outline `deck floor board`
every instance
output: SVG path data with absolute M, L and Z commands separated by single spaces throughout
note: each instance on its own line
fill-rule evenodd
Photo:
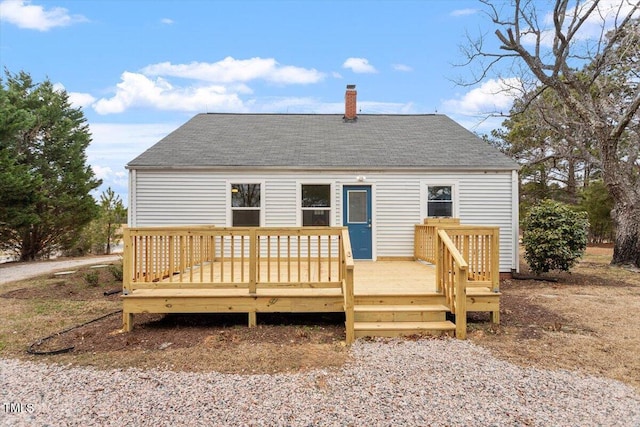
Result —
M 435 266 L 421 262 L 409 261 L 356 261 L 354 273 L 354 291 L 356 296 L 365 295 L 406 295 L 432 293 L 436 292 L 435 281 Z
M 432 293 L 436 292 L 435 283 L 435 266 L 426 263 L 411 261 L 356 261 L 354 273 L 354 292 L 356 296 L 363 295 L 406 295 Z M 186 283 L 196 283 L 207 282 L 213 277 L 215 283 L 220 283 L 223 279 L 227 282 L 242 286 L 248 282 L 248 266 L 245 267 L 244 283 L 241 279 L 242 275 L 241 268 L 236 262 L 233 281 L 230 274 L 231 266 L 228 262 L 223 266 L 217 262 L 212 264 L 208 263 L 193 268 L 193 272 L 189 271 L 166 278 L 161 282 Z M 267 286 L 270 277 L 274 284 L 277 284 L 278 268 L 276 261 L 268 267 L 265 262 L 261 264 L 260 282 Z M 292 269 L 292 273 L 289 277 L 287 264 L 283 262 L 280 266 L 280 279 L 296 281 L 298 277 L 297 264 Z M 333 268 L 330 276 L 327 266 L 322 263 L 320 279 L 324 281 L 337 280 L 338 276 L 337 268 Z M 308 273 L 306 266 L 302 264 L 300 274 L 302 280 L 306 280 Z M 318 270 L 317 263 L 312 263 L 311 277 L 317 277 Z M 213 276 L 210 274 L 213 265 Z

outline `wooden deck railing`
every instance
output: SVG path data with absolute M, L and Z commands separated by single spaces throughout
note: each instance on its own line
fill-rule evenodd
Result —
M 436 286 L 437 290 L 445 295 L 446 303 L 450 310 L 456 317 L 455 323 L 456 327 L 456 337 L 460 339 L 466 339 L 467 312 L 466 307 L 466 294 L 468 270 L 468 265 L 453 243 L 445 230 L 439 230 L 436 235 Z
M 416 224 L 414 242 L 414 257 L 419 260 L 423 260 L 435 264 L 436 256 L 435 250 L 436 246 L 436 237 L 437 229 L 452 226 L 456 226 L 460 224 L 460 218 L 425 218 L 423 224 L 417 225 Z
M 276 228 L 236 227 L 229 228 L 207 227 L 145 227 L 124 229 L 124 292 L 134 288 L 179 288 L 181 283 L 191 288 L 195 284 L 202 288 L 221 287 L 247 288 L 255 293 L 255 286 L 340 287 L 345 273 L 343 262 L 349 249 L 344 248 L 344 234 L 342 228 L 315 227 L 293 228 Z
M 255 295 L 258 289 L 275 288 L 336 288 L 341 290 L 344 298 L 347 343 L 354 342 L 354 263 L 347 229 L 342 227 L 291 227 L 279 228 L 237 227 L 225 228 L 209 226 L 175 227 L 160 227 L 125 228 L 124 233 L 123 278 L 123 292 L 126 296 L 137 289 L 247 289 L 247 295 Z
M 454 226 L 443 228 L 468 265 L 468 286 L 481 287 L 489 287 L 496 293 L 499 289 L 499 227 L 475 226 Z
M 468 278 L 470 286 L 489 287 L 494 291 L 499 291 L 499 227 L 441 224 L 421 224 L 415 226 L 414 255 L 415 259 L 437 264 L 437 234 L 439 230 L 445 230 L 452 242 L 468 265 Z

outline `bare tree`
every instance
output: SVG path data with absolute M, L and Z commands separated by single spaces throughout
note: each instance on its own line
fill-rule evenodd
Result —
M 640 1 L 555 0 L 552 10 L 541 10 L 543 3 L 530 0 L 513 0 L 508 4 L 500 1 L 480 0 L 486 7 L 486 13 L 496 27 L 495 34 L 501 46 L 491 52 L 486 35 L 470 42 L 463 51 L 470 62 L 481 67 L 476 83 L 490 76 L 501 75 L 500 66 L 510 59 L 509 72 L 518 74 L 525 86 L 535 85 L 538 95 L 550 90 L 563 106 L 575 114 L 578 123 L 554 123 L 555 127 L 570 126 L 576 129 L 567 129 L 567 134 L 577 135 L 595 146 L 604 182 L 614 201 L 613 218 L 616 230 L 613 264 L 633 264 L 640 267 L 640 163 L 638 159 L 640 140 L 638 129 L 640 102 Z

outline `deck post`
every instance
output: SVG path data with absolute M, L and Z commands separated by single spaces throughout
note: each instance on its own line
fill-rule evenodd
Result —
M 134 317 L 133 313 L 124 312 L 123 310 L 123 324 L 122 331 L 125 332 L 131 332 L 133 328 Z
M 456 338 L 461 339 L 466 339 L 467 327 L 466 293 L 468 274 L 467 267 L 456 267 L 457 273 L 456 281 L 455 310 Z
M 133 280 L 132 267 L 132 256 L 134 256 L 131 238 L 131 233 L 129 227 L 124 227 L 123 232 L 123 236 L 124 248 L 122 260 L 123 276 L 123 294 L 127 294 L 131 292 L 132 287 L 130 282 Z
M 492 247 L 491 256 L 492 284 L 492 288 L 493 292 L 499 292 L 500 276 L 499 257 L 499 229 L 497 226 L 493 232 L 491 245 Z M 498 306 L 498 310 L 491 312 L 491 322 L 496 325 L 500 323 L 500 311 Z
M 255 294 L 257 286 L 257 270 L 258 272 L 257 259 L 258 251 L 259 249 L 257 241 L 258 237 L 256 228 L 252 228 L 249 232 L 249 257 L 250 255 L 249 264 L 249 284 L 248 286 L 250 294 Z
M 345 226 L 342 231 L 342 245 L 340 249 L 341 262 L 343 294 L 344 301 L 345 321 L 345 340 L 347 345 L 352 344 L 355 340 L 355 318 L 354 307 L 355 303 L 354 290 L 354 264 L 351 249 L 350 239 L 348 230 Z
M 256 327 L 257 325 L 257 312 L 253 311 L 252 311 L 248 313 L 248 327 Z
M 443 244 L 440 236 L 436 230 L 434 243 L 435 255 L 435 270 L 436 268 L 435 278 L 436 292 L 443 293 L 442 282 L 442 276 L 443 252 Z
M 491 239 L 491 262 L 492 284 L 492 289 L 495 293 L 499 291 L 500 273 L 500 269 L 499 234 L 499 229 L 497 226 L 493 231 Z
M 347 268 L 345 282 L 345 339 L 347 344 L 352 344 L 355 339 L 355 330 L 354 326 L 355 320 L 354 308 L 353 277 L 353 267 Z

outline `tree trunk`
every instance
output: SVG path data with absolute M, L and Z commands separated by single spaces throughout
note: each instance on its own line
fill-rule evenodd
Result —
M 38 241 L 37 236 L 38 232 L 37 227 L 33 226 L 24 229 L 21 245 L 20 261 L 35 261 L 38 253 L 38 249 L 36 246 Z
M 612 264 L 617 265 L 633 265 L 640 268 L 640 205 L 634 204 L 618 207 L 617 203 L 612 212 L 615 226 L 615 240 Z
M 567 184 L 566 191 L 567 189 L 568 202 L 573 205 L 577 204 L 577 192 L 575 164 L 575 160 L 571 154 L 567 159 L 568 163 L 567 180 Z
M 111 253 L 111 245 L 110 245 L 112 237 L 112 224 L 110 223 L 108 223 L 107 232 L 107 238 L 106 251 L 106 255 L 110 255 Z

